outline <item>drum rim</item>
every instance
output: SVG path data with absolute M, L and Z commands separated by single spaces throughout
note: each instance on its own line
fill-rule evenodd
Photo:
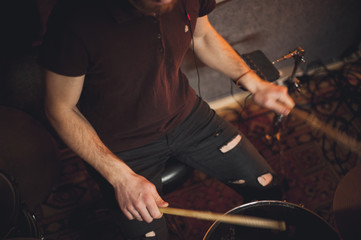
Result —
M 233 208 L 225 213 L 223 214 L 225 215 L 230 213 L 235 210 L 242 208 L 246 208 L 254 205 L 261 204 L 267 204 L 271 205 L 273 202 L 273 204 L 284 205 L 289 205 L 290 207 L 297 208 L 304 210 L 310 213 L 329 226 L 331 230 L 337 233 L 337 232 L 333 226 L 332 226 L 324 219 L 317 214 L 310 210 L 304 207 L 300 204 L 297 204 L 285 201 L 275 200 L 258 200 L 260 201 L 255 201 L 249 202 Z M 203 240 L 207 240 L 206 237 L 213 232 L 213 230 L 221 223 L 217 220 L 209 227 L 206 233 L 203 238 Z
M 3 229 L 8 228 L 9 228 L 9 232 L 16 223 L 17 219 L 19 215 L 20 205 L 20 194 L 17 188 L 16 183 L 13 177 L 2 170 L 0 168 L 0 177 L 2 177 L 8 185 L 12 192 L 12 196 L 14 197 L 14 204 L 11 215 L 9 218 L 9 220 L 8 225 Z M 9 234 L 4 232 L 5 236 L 0 236 L 1 237 L 6 237 L 6 234 Z
M 41 239 L 43 234 L 41 230 L 38 225 L 38 222 L 36 216 L 33 211 L 29 209 L 29 208 L 26 204 L 22 204 L 21 211 L 23 219 L 24 220 L 25 220 L 28 225 L 26 225 L 30 228 L 27 230 L 29 230 L 28 234 L 33 236 L 30 237 L 36 237 L 37 239 Z

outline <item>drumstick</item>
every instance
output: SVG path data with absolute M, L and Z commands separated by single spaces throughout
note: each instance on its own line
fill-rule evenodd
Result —
M 246 226 L 253 227 L 265 228 L 270 229 L 284 231 L 286 230 L 286 225 L 284 221 L 280 221 L 260 218 L 256 217 L 236 215 L 227 215 L 209 212 L 192 210 L 181 209 L 175 208 L 165 207 L 167 208 L 159 208 L 161 213 L 180 216 L 186 217 L 190 217 L 205 220 L 216 221 Z
M 305 121 L 310 125 L 320 130 L 330 137 L 334 139 L 336 141 L 342 144 L 350 150 L 356 153 L 361 156 L 361 142 L 357 141 L 356 139 L 352 138 L 343 132 L 334 128 L 330 125 L 322 122 L 318 120 L 315 116 L 304 111 L 294 108 L 290 113 L 301 119 Z

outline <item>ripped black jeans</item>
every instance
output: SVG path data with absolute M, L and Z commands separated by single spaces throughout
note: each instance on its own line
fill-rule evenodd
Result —
M 257 179 L 260 176 L 267 173 L 274 175 L 272 170 L 268 164 L 251 143 L 228 122 L 220 117 L 202 100 L 198 99 L 197 103 L 189 116 L 177 127 L 155 142 L 139 148 L 117 153 L 118 156 L 122 159 L 138 174 L 142 175 L 155 184 L 160 194 L 162 188 L 161 177 L 166 161 L 171 158 L 176 159 L 188 165 L 220 180 L 240 193 L 247 199 L 248 194 L 250 199 L 273 199 L 276 197 L 266 194 L 272 192 L 275 185 L 274 181 L 265 187 L 261 185 Z M 111 186 L 94 171 L 90 169 L 90 174 L 96 179 L 104 193 L 106 198 L 111 201 L 114 208 L 114 212 L 118 212 L 121 220 L 121 229 L 125 239 L 146 239 L 144 234 L 154 231 L 157 237 L 147 239 L 157 239 L 162 240 L 167 239 L 167 230 L 164 218 L 156 220 L 149 224 L 135 220 L 131 221 L 125 218 L 118 207 L 114 197 L 114 193 Z

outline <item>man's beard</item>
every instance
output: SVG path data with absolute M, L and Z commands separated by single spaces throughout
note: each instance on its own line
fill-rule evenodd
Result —
M 151 0 L 128 0 L 130 3 L 140 11 L 143 13 L 148 14 L 155 14 L 153 13 L 162 14 L 168 12 L 172 10 L 177 0 L 174 0 L 167 4 L 159 5 L 160 6 L 153 4 Z

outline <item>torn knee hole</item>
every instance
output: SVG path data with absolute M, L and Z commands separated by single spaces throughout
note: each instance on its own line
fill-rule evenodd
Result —
M 223 153 L 225 153 L 231 150 L 236 147 L 239 142 L 240 142 L 242 138 L 239 134 L 227 143 L 219 148 L 219 150 Z
M 156 235 L 154 231 L 152 231 L 147 233 L 146 232 L 145 237 L 155 237 Z
M 267 173 L 265 174 L 264 174 L 257 178 L 258 182 L 263 186 L 267 186 L 270 182 L 271 184 L 271 182 L 273 178 L 271 173 Z

